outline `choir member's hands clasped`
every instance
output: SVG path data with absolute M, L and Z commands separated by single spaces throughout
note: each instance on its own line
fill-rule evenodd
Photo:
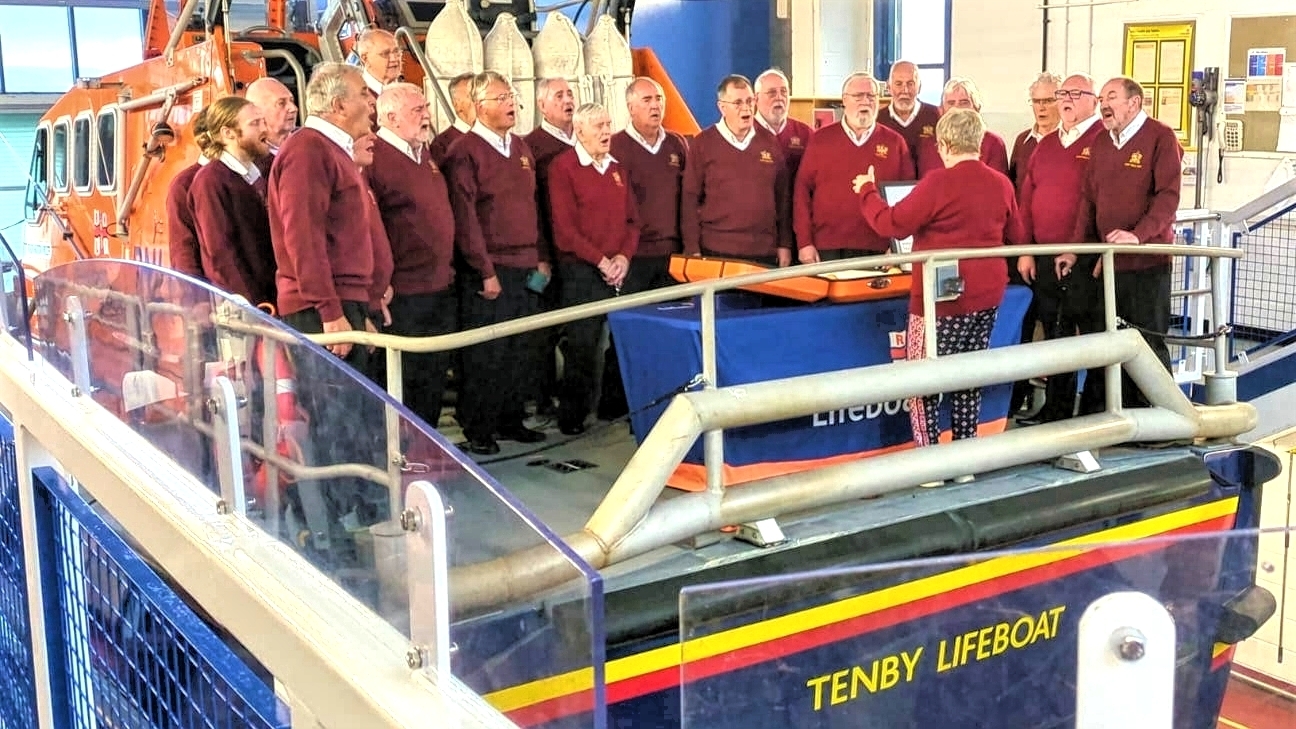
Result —
M 853 179 L 853 189 L 856 194 L 860 193 L 864 185 L 875 182 L 875 173 L 874 166 L 870 165 L 866 173 L 858 175 Z
M 629 266 L 629 260 L 622 254 L 618 254 L 611 258 L 603 257 L 598 266 L 598 270 L 608 285 L 619 291 L 624 282 Z

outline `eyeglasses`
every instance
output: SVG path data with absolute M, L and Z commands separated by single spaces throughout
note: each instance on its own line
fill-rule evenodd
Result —
M 1045 98 L 1031 98 L 1028 102 L 1032 105 L 1049 106 L 1055 104 L 1058 99 L 1054 97 L 1049 97 Z
M 393 48 L 384 51 L 378 52 L 375 55 L 385 59 L 397 58 L 401 58 L 403 54 L 402 50 L 398 48 Z
M 1065 99 L 1079 100 L 1085 96 L 1097 96 L 1092 92 L 1081 90 L 1059 90 L 1055 93 L 1055 97 L 1060 100 Z
M 737 108 L 750 108 L 754 106 L 754 98 L 748 98 L 731 101 L 723 100 L 719 103 L 729 104 Z
M 844 95 L 844 97 L 853 101 L 876 101 L 878 97 L 876 94 L 865 92 L 859 92 L 857 93 L 849 93 Z
M 788 98 L 789 94 L 788 90 L 780 88 L 781 89 L 772 89 L 761 92 L 761 95 L 770 98 Z
M 483 98 L 482 101 L 493 101 L 497 103 L 503 103 L 514 100 L 518 97 L 518 93 L 506 93 L 496 96 Z

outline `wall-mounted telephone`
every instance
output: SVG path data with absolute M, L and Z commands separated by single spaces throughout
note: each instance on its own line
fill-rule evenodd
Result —
M 1235 119 L 1228 119 L 1223 122 L 1222 129 L 1222 150 L 1226 152 L 1241 152 L 1243 148 L 1243 121 Z

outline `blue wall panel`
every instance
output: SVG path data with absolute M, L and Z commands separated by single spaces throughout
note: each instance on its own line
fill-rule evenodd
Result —
M 637 0 L 631 34 L 631 45 L 635 48 L 649 47 L 653 49 L 680 91 L 697 120 L 704 128 L 719 119 L 714 90 L 720 79 L 729 73 L 739 73 L 752 78 L 770 65 L 771 0 Z

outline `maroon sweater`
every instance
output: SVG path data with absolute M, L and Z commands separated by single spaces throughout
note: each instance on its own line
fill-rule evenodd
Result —
M 840 122 L 816 130 L 802 161 L 794 186 L 793 219 L 798 247 L 814 246 L 819 250 L 858 250 L 882 253 L 889 249 L 890 239 L 877 234 L 858 213 L 859 200 L 853 189 L 853 179 L 873 165 L 877 182 L 912 180 L 914 176 L 913 161 L 904 139 L 889 128 L 876 123 L 867 141 L 860 147 L 852 141 Z
M 1021 242 L 1022 235 L 1014 191 L 1006 177 L 977 159 L 937 170 L 922 179 L 908 195 L 893 208 L 887 205 L 874 184 L 866 184 L 861 191 L 861 208 L 866 221 L 881 235 L 897 238 L 914 237 L 913 251 L 917 252 L 944 249 L 997 247 L 1006 241 Z M 936 303 L 937 317 L 980 311 L 1000 304 L 1007 284 L 1006 266 L 1001 258 L 960 261 L 958 270 L 965 283 L 964 293 L 956 300 Z M 914 264 L 909 313 L 921 316 L 923 309 L 922 264 Z
M 371 189 L 366 189 L 367 197 L 366 217 L 369 225 L 373 259 L 373 275 L 369 290 L 368 306 L 371 312 L 380 311 L 383 297 L 391 284 L 394 267 L 393 252 L 378 207 L 376 197 Z
M 908 126 L 904 126 L 894 119 L 888 109 L 879 109 L 877 116 L 878 122 L 896 131 L 904 138 L 914 160 L 915 167 L 917 170 L 919 150 L 923 140 L 935 137 L 935 127 L 941 115 L 939 107 L 924 103 L 919 108 L 917 117 Z
M 1027 243 L 1055 244 L 1082 242 L 1074 238 L 1081 189 L 1090 158 L 1092 144 L 1103 128 L 1101 122 L 1094 122 L 1070 147 L 1063 147 L 1058 133 L 1050 134 L 1040 141 L 1022 175 L 1018 192 L 1023 228 Z
M 430 151 L 432 161 L 438 166 L 442 166 L 446 157 L 449 148 L 452 143 L 464 135 L 462 131 L 456 127 L 452 126 L 436 135 L 430 144 L 429 153 Z
M 530 268 L 549 257 L 539 244 L 535 165 L 531 150 L 519 136 L 510 135 L 510 155 L 506 157 L 475 132 L 469 132 L 450 146 L 446 162 L 450 200 L 454 212 L 456 246 L 466 262 L 484 278 L 495 277 L 495 266 Z
M 325 322 L 342 318 L 342 301 L 368 302 L 374 267 L 368 220 L 364 212 L 368 203 L 365 184 L 353 160 L 340 147 L 316 129 L 302 128 L 287 139 L 275 160 L 269 182 L 268 208 L 277 272 L 278 313 L 283 316 L 314 307 Z
M 1021 187 L 1027 172 L 1027 166 L 1032 154 L 1038 148 L 1039 140 L 1032 134 L 1034 127 L 1022 131 L 1015 139 L 1009 159 L 1008 176 L 1020 195 Z
M 168 190 L 166 204 L 170 267 L 181 273 L 200 279 L 204 278 L 198 241 L 194 226 L 192 202 L 189 197 L 189 189 L 196 174 L 203 166 L 196 163 L 182 170 L 173 180 Z
M 1074 239 L 1080 242 L 1100 242 L 1114 230 L 1125 230 L 1133 233 L 1141 243 L 1168 244 L 1174 241 L 1173 225 L 1180 199 L 1182 149 L 1174 131 L 1162 122 L 1148 118 L 1140 129 L 1119 150 L 1106 130 L 1095 138 L 1079 202 Z M 1116 257 L 1116 269 L 1119 273 L 1171 266 L 1169 256 L 1124 255 Z
M 745 150 L 738 150 L 723 137 L 714 125 L 694 137 L 689 147 L 689 164 L 685 173 L 681 207 L 681 228 L 684 253 L 698 254 L 703 249 L 720 256 L 773 257 L 779 248 L 791 248 L 790 181 L 777 139 L 768 131 L 756 124 L 753 138 Z
M 549 172 L 549 199 L 552 206 L 552 219 L 555 247 L 561 260 L 579 259 L 596 267 L 603 258 L 622 254 L 629 260 L 635 256 L 640 236 L 640 225 L 635 197 L 624 168 L 616 162 L 611 162 L 602 175 L 591 165 L 582 165 L 575 149 L 570 149 L 553 159 Z
M 664 257 L 681 252 L 680 221 L 680 200 L 683 176 L 688 163 L 687 144 L 679 134 L 662 130 L 666 136 L 654 155 L 623 131 L 611 137 L 611 153 L 628 173 L 634 191 L 641 224 L 640 242 L 637 253 L 641 257 Z
M 993 132 L 987 130 L 983 137 L 980 152 L 980 158 L 983 163 L 1007 176 L 1009 175 L 1009 163 L 1006 145 L 1002 137 Z M 923 139 L 918 155 L 917 173 L 920 179 L 935 170 L 944 169 L 944 163 L 939 154 L 935 137 Z
M 436 293 L 447 289 L 453 282 L 454 216 L 450 205 L 446 180 L 425 146 L 419 164 L 380 136 L 374 143 L 374 163 L 366 170 L 369 184 L 375 196 L 395 266 L 390 283 L 397 295 L 416 295 Z
M 541 243 L 552 257 L 554 249 L 550 205 L 548 197 L 548 176 L 549 166 L 555 158 L 573 147 L 541 127 L 538 127 L 523 138 L 533 154 L 537 189 L 537 211 L 540 227 Z
M 789 180 L 795 180 L 800 165 L 814 132 L 812 128 L 804 122 L 788 117 L 782 130 L 776 136 L 781 147 L 788 170 Z
M 268 216 L 261 192 L 221 161 L 216 160 L 203 167 L 194 178 L 190 191 L 197 236 L 201 254 L 201 265 L 211 283 L 224 291 L 243 296 L 253 305 L 277 302 L 275 282 L 276 266 Z

